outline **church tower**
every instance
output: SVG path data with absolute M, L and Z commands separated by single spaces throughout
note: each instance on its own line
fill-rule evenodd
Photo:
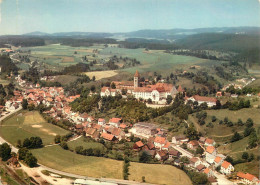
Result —
M 139 87 L 139 80 L 140 76 L 138 71 L 136 69 L 136 72 L 134 76 L 134 88 Z

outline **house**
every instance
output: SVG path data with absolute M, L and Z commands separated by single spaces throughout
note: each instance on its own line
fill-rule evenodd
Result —
M 17 157 L 15 156 L 11 157 L 7 162 L 7 164 L 14 168 L 20 167 L 20 165 Z
M 220 171 L 222 173 L 226 175 L 230 175 L 232 171 L 233 173 L 234 169 L 234 168 L 231 163 L 230 163 L 226 161 L 224 161 L 221 166 Z
M 212 146 L 208 146 L 206 149 L 206 161 L 211 164 L 213 163 L 215 159 L 217 154 L 216 149 Z
M 214 158 L 214 166 L 217 167 L 221 165 L 224 161 L 224 158 L 219 156 L 216 156 L 215 160 Z
M 155 148 L 157 148 L 162 149 L 162 148 L 166 143 L 166 141 L 167 143 L 166 138 L 162 137 L 155 137 L 154 142 Z
M 104 126 L 105 124 L 105 119 L 101 118 L 99 118 L 98 121 L 98 125 L 100 125 Z
M 122 121 L 122 119 L 120 118 L 113 118 L 109 120 L 109 125 L 113 126 L 118 128 L 120 125 Z
M 84 113 L 79 116 L 79 121 L 84 122 L 86 122 L 89 116 L 87 113 Z
M 207 167 L 204 166 L 206 165 L 200 164 L 195 168 L 199 171 L 197 172 L 200 172 Z
M 190 163 L 190 166 L 196 168 L 200 163 L 201 165 L 201 162 L 199 158 L 194 157 L 189 159 Z
M 157 129 L 156 125 L 150 123 L 141 122 L 134 124 L 133 128 L 128 131 L 133 134 L 136 137 L 145 138 L 147 139 L 155 135 L 157 132 L 156 127 Z
M 172 143 L 175 144 L 180 145 L 184 143 L 188 142 L 188 138 L 186 136 L 182 135 L 178 136 L 176 136 L 172 137 Z
M 139 141 L 137 142 L 133 145 L 133 149 L 137 150 L 141 150 L 144 145 L 142 142 L 143 141 Z
M 204 145 L 205 144 L 206 138 L 204 137 L 200 137 L 199 142 Z
M 187 147 L 192 150 L 198 149 L 197 148 L 199 145 L 198 141 L 194 140 L 190 141 L 189 141 L 187 145 Z
M 216 144 L 214 140 L 212 139 L 207 138 L 205 141 L 205 146 L 215 146 L 215 144 Z
M 77 124 L 76 123 L 75 128 L 77 132 L 78 133 L 82 133 L 83 129 L 84 128 L 82 124 Z
M 108 131 L 111 131 L 111 134 L 115 136 L 119 141 L 125 138 L 125 133 L 119 128 L 113 128 L 113 127 L 109 129 L 113 129 Z
M 212 170 L 208 168 L 205 168 L 207 169 L 203 169 L 205 170 L 202 172 L 206 174 L 208 178 L 210 177 L 214 177 L 214 174 Z
M 186 99 L 186 103 L 189 99 L 190 100 L 193 102 L 197 101 L 199 106 L 200 105 L 203 103 L 206 103 L 208 107 L 216 106 L 217 99 L 213 97 L 208 97 L 196 95 L 193 96 Z
M 248 184 L 246 185 L 250 184 L 250 185 L 252 184 L 257 185 L 258 179 L 258 178 L 251 174 L 247 173 L 246 174 L 242 172 L 238 172 L 237 174 L 238 180 L 239 178 L 242 182 L 243 183 Z
M 169 157 L 169 159 L 178 158 L 180 157 L 181 153 L 178 151 L 174 149 L 170 149 L 168 153 Z
M 100 137 L 101 137 L 106 140 L 111 141 L 115 141 L 116 139 L 116 137 L 114 135 L 106 133 L 102 133 Z
M 157 160 L 162 161 L 169 159 L 168 158 L 167 152 L 162 150 L 158 151 L 157 150 L 155 157 Z

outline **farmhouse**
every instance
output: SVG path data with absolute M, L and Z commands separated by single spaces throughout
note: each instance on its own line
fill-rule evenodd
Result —
M 186 99 L 186 104 L 187 102 L 187 101 L 191 100 L 193 102 L 197 101 L 199 106 L 200 105 L 203 103 L 206 103 L 208 107 L 216 106 L 217 99 L 213 97 L 206 97 L 197 95 L 193 95 L 195 96 L 189 97 L 184 98 Z
M 258 178 L 251 174 L 247 173 L 246 174 L 242 172 L 238 172 L 237 175 L 238 179 L 241 179 L 242 182 L 246 184 L 257 184 Z
M 154 102 L 159 103 L 159 102 L 166 103 L 166 99 L 168 95 L 174 97 L 177 93 L 178 92 L 175 87 L 174 85 L 165 83 L 158 83 L 154 85 L 147 85 L 143 83 L 141 87 L 140 83 L 140 75 L 138 71 L 137 70 L 134 76 L 134 82 L 127 81 L 125 82 L 119 82 L 115 81 L 110 84 L 115 84 L 115 89 L 108 87 L 103 87 L 101 90 L 101 97 L 106 96 L 116 96 L 116 94 L 122 94 L 122 90 L 126 90 L 127 94 L 131 94 L 137 99 L 141 99 L 146 100 L 150 99 Z

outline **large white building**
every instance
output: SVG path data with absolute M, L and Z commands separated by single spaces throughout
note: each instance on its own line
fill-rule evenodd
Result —
M 128 94 L 132 94 L 136 99 L 141 99 L 146 100 L 150 99 L 154 102 L 156 103 L 161 102 L 165 102 L 168 95 L 169 96 L 175 97 L 175 96 L 178 92 L 174 85 L 166 83 L 157 83 L 154 85 L 147 85 L 143 84 L 141 87 L 140 82 L 140 75 L 138 71 L 137 70 L 134 76 L 134 81 L 125 81 L 119 82 L 117 81 L 111 82 L 115 84 L 115 88 L 113 89 L 110 87 L 103 87 L 101 90 L 101 97 L 106 96 L 110 96 L 108 95 L 114 96 L 117 94 L 121 94 L 124 89 Z

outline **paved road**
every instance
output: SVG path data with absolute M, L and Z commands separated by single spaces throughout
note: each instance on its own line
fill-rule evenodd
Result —
M 188 158 L 192 158 L 193 156 L 191 153 L 178 146 L 174 145 L 173 144 L 173 148 L 182 153 L 182 155 L 188 157 Z

